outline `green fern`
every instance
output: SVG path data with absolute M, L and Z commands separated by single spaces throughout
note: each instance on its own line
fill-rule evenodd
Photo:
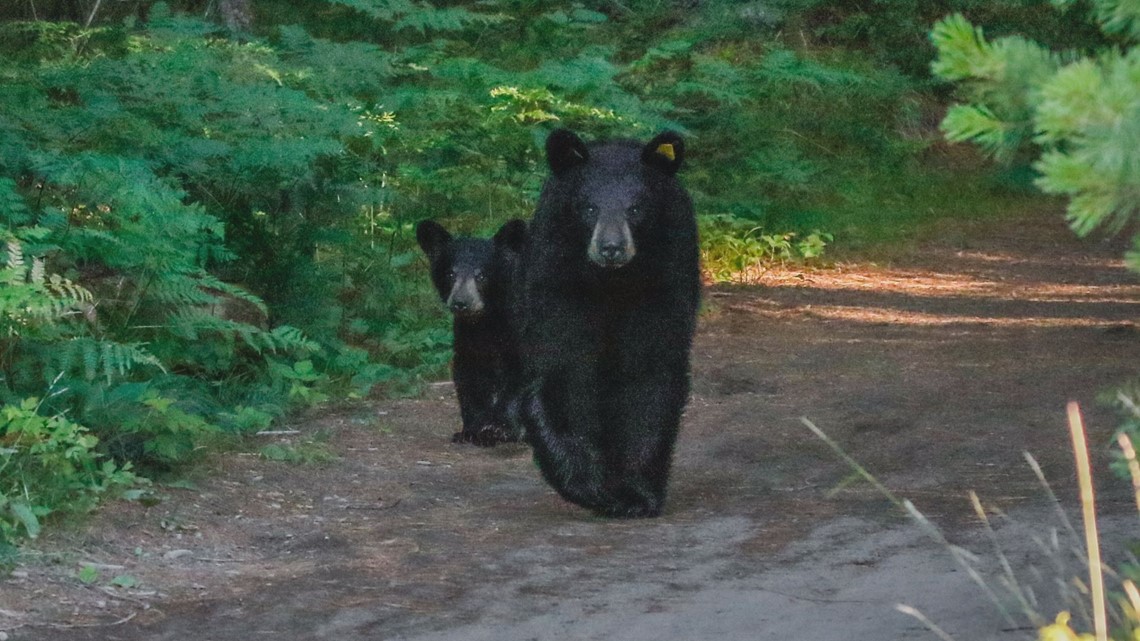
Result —
M 504 15 L 475 12 L 461 7 L 438 8 L 426 2 L 412 2 L 408 0 L 327 0 L 331 4 L 345 6 L 376 20 L 392 23 L 396 30 L 411 29 L 423 33 L 430 31 L 440 32 L 457 31 L 473 26 L 498 24 L 507 19 Z
M 49 370 L 81 376 L 84 381 L 92 382 L 101 377 L 107 384 L 124 379 L 138 366 L 147 366 L 166 373 L 164 365 L 140 343 L 131 343 L 127 344 L 87 337 L 76 337 L 53 344 Z
M 242 322 L 219 317 L 204 309 L 183 309 L 172 315 L 170 328 L 173 333 L 187 340 L 193 341 L 207 339 L 211 334 L 237 339 L 258 354 L 265 352 L 278 353 L 293 353 L 303 355 L 317 351 L 319 347 L 316 343 L 306 338 L 300 330 L 287 326 L 279 326 L 270 331 L 266 331 Z
M 25 334 L 36 335 L 50 333 L 65 321 L 90 311 L 93 298 L 91 293 L 82 287 L 56 274 L 46 275 L 44 259 L 37 257 L 29 259 L 25 255 L 22 243 L 12 236 L 7 239 L 5 267 L 0 268 L 0 314 L 0 325 L 9 336 Z

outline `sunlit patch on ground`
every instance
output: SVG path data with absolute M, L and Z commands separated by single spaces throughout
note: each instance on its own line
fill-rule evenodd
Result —
M 1133 317 L 1140 317 L 1140 281 L 1117 259 L 1072 256 L 1032 257 L 1001 252 L 959 251 L 940 265 L 938 255 L 930 256 L 923 266 L 883 267 L 872 265 L 843 264 L 817 269 L 776 268 L 765 271 L 752 284 L 761 288 L 762 296 L 743 303 L 749 311 L 763 317 L 809 316 L 815 318 L 857 323 L 926 326 L 974 325 L 1000 327 L 1032 327 L 1049 328 L 1078 327 L 1129 328 Z

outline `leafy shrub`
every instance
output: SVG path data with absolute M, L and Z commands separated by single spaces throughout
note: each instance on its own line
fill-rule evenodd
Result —
M 817 258 L 823 254 L 824 249 L 833 239 L 833 235 L 816 230 L 801 237 L 792 231 L 779 234 L 766 234 L 761 232 L 761 228 L 730 216 L 704 216 L 700 221 L 701 255 L 703 269 L 707 277 L 714 282 L 753 282 L 771 267 L 791 262 L 800 262 Z
M 7 404 L 0 408 L 0 543 L 10 542 L 23 534 L 34 539 L 39 534 L 44 517 L 72 513 L 82 513 L 94 507 L 100 497 L 112 490 L 126 488 L 138 482 L 129 463 L 120 465 L 96 452 L 98 439 L 85 428 L 59 415 L 48 417 L 38 413 L 42 402 L 32 397 L 17 404 Z

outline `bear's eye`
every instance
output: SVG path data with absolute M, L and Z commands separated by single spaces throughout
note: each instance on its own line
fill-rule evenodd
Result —
M 453 269 L 448 269 L 447 274 L 446 274 L 449 279 L 454 279 L 456 275 L 456 271 Z
M 598 212 L 598 208 L 592 205 L 583 205 L 582 210 L 585 214 L 592 215 L 596 214 Z
M 481 283 L 486 281 L 487 277 L 486 274 L 481 271 L 477 271 L 475 274 L 476 281 Z
M 642 208 L 636 205 L 630 208 L 628 212 L 630 216 L 639 217 L 642 213 Z

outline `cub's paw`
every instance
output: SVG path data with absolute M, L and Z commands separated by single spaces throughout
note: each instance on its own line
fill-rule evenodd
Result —
M 468 444 L 473 443 L 477 435 L 474 431 L 463 430 L 453 434 L 451 441 L 454 444 Z

